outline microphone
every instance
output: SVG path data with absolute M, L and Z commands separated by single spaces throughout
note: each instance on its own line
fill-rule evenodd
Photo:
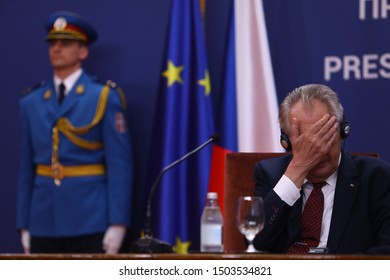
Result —
M 162 169 L 153 184 L 150 191 L 148 198 L 144 227 L 144 237 L 142 237 L 134 243 L 132 247 L 132 251 L 136 253 L 173 253 L 172 247 L 169 243 L 156 239 L 152 237 L 152 213 L 151 208 L 153 195 L 163 176 L 167 171 L 177 165 L 202 149 L 210 143 L 219 141 L 220 137 L 219 133 L 213 133 L 208 140 L 193 150 L 189 152 L 180 158 Z

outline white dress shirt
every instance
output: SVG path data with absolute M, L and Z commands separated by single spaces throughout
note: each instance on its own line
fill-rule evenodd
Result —
M 83 71 L 82 69 L 78 69 L 66 78 L 67 79 L 61 80 L 58 76 L 54 76 L 54 85 L 58 96 L 58 90 L 59 86 L 62 82 L 65 86 L 65 96 L 67 96 L 69 92 L 77 81 L 81 75 Z
M 331 219 L 333 208 L 334 197 L 336 184 L 337 180 L 338 168 L 334 173 L 325 180 L 327 184 L 321 188 L 324 195 L 324 209 L 321 230 L 320 238 L 320 242 L 317 248 L 326 248 L 328 239 Z M 305 178 L 303 187 L 299 188 L 286 176 L 284 174 L 275 187 L 274 190 L 281 199 L 286 203 L 291 206 L 300 198 L 302 189 L 302 212 L 304 208 L 307 200 L 313 188 L 312 184 Z M 340 154 L 339 164 L 341 159 L 341 155 Z

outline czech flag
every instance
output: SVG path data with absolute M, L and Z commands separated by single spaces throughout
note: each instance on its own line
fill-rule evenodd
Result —
M 263 6 L 261 0 L 234 0 L 232 7 L 228 43 L 226 47 L 226 60 L 224 85 L 217 104 L 216 129 L 221 135 L 219 146 L 214 144 L 212 158 L 209 191 L 219 192 L 219 204 L 223 210 L 224 171 L 224 163 L 226 154 L 230 152 L 284 152 L 280 144 L 280 131 L 278 121 L 278 104 L 271 63 L 267 33 L 265 25 Z

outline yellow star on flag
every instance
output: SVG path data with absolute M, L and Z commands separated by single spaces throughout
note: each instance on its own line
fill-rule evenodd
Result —
M 161 74 L 168 79 L 168 85 L 169 87 L 173 85 L 176 82 L 183 83 L 183 81 L 181 77 L 180 78 L 181 73 L 183 70 L 184 66 L 175 66 L 171 60 L 169 60 L 168 63 L 168 69 Z
M 211 89 L 210 78 L 209 73 L 207 69 L 205 72 L 205 78 L 201 80 L 198 81 L 198 84 L 205 87 L 205 95 L 209 95 L 211 91 Z
M 176 237 L 176 245 L 173 247 L 173 251 L 177 253 L 178 254 L 188 254 L 188 250 L 191 244 L 191 242 L 190 241 L 184 242 L 183 243 L 179 237 Z

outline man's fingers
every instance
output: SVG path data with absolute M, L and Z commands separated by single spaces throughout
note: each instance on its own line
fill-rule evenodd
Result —
M 323 143 L 328 141 L 336 131 L 338 127 L 338 124 L 335 116 L 330 116 L 329 114 L 325 114 L 322 118 L 315 123 L 307 130 L 306 129 L 305 133 L 309 139 L 310 137 L 314 142 Z
M 335 141 L 338 133 L 332 133 L 330 139 L 325 143 L 325 147 L 326 151 L 329 151 L 334 144 Z
M 324 142 L 327 142 L 336 135 L 339 134 L 339 126 L 338 122 L 334 122 L 332 125 L 332 123 L 328 124 L 330 125 L 324 126 L 324 130 L 325 134 L 321 136 L 324 140 Z
M 291 129 L 290 133 L 290 137 L 293 142 L 294 142 L 295 139 L 299 137 L 299 132 L 298 123 L 296 118 L 294 118 L 293 117 L 291 126 L 290 131 Z
M 332 118 L 329 114 L 325 114 L 324 116 L 311 126 L 309 130 L 307 130 L 311 132 L 309 133 L 315 134 L 319 133 L 323 128 L 333 117 Z
M 338 124 L 337 120 L 335 116 L 333 116 L 329 118 L 328 121 L 323 124 L 321 128 L 318 132 L 319 136 L 323 136 L 327 134 L 330 130 L 334 130 L 335 123 L 336 124 Z

